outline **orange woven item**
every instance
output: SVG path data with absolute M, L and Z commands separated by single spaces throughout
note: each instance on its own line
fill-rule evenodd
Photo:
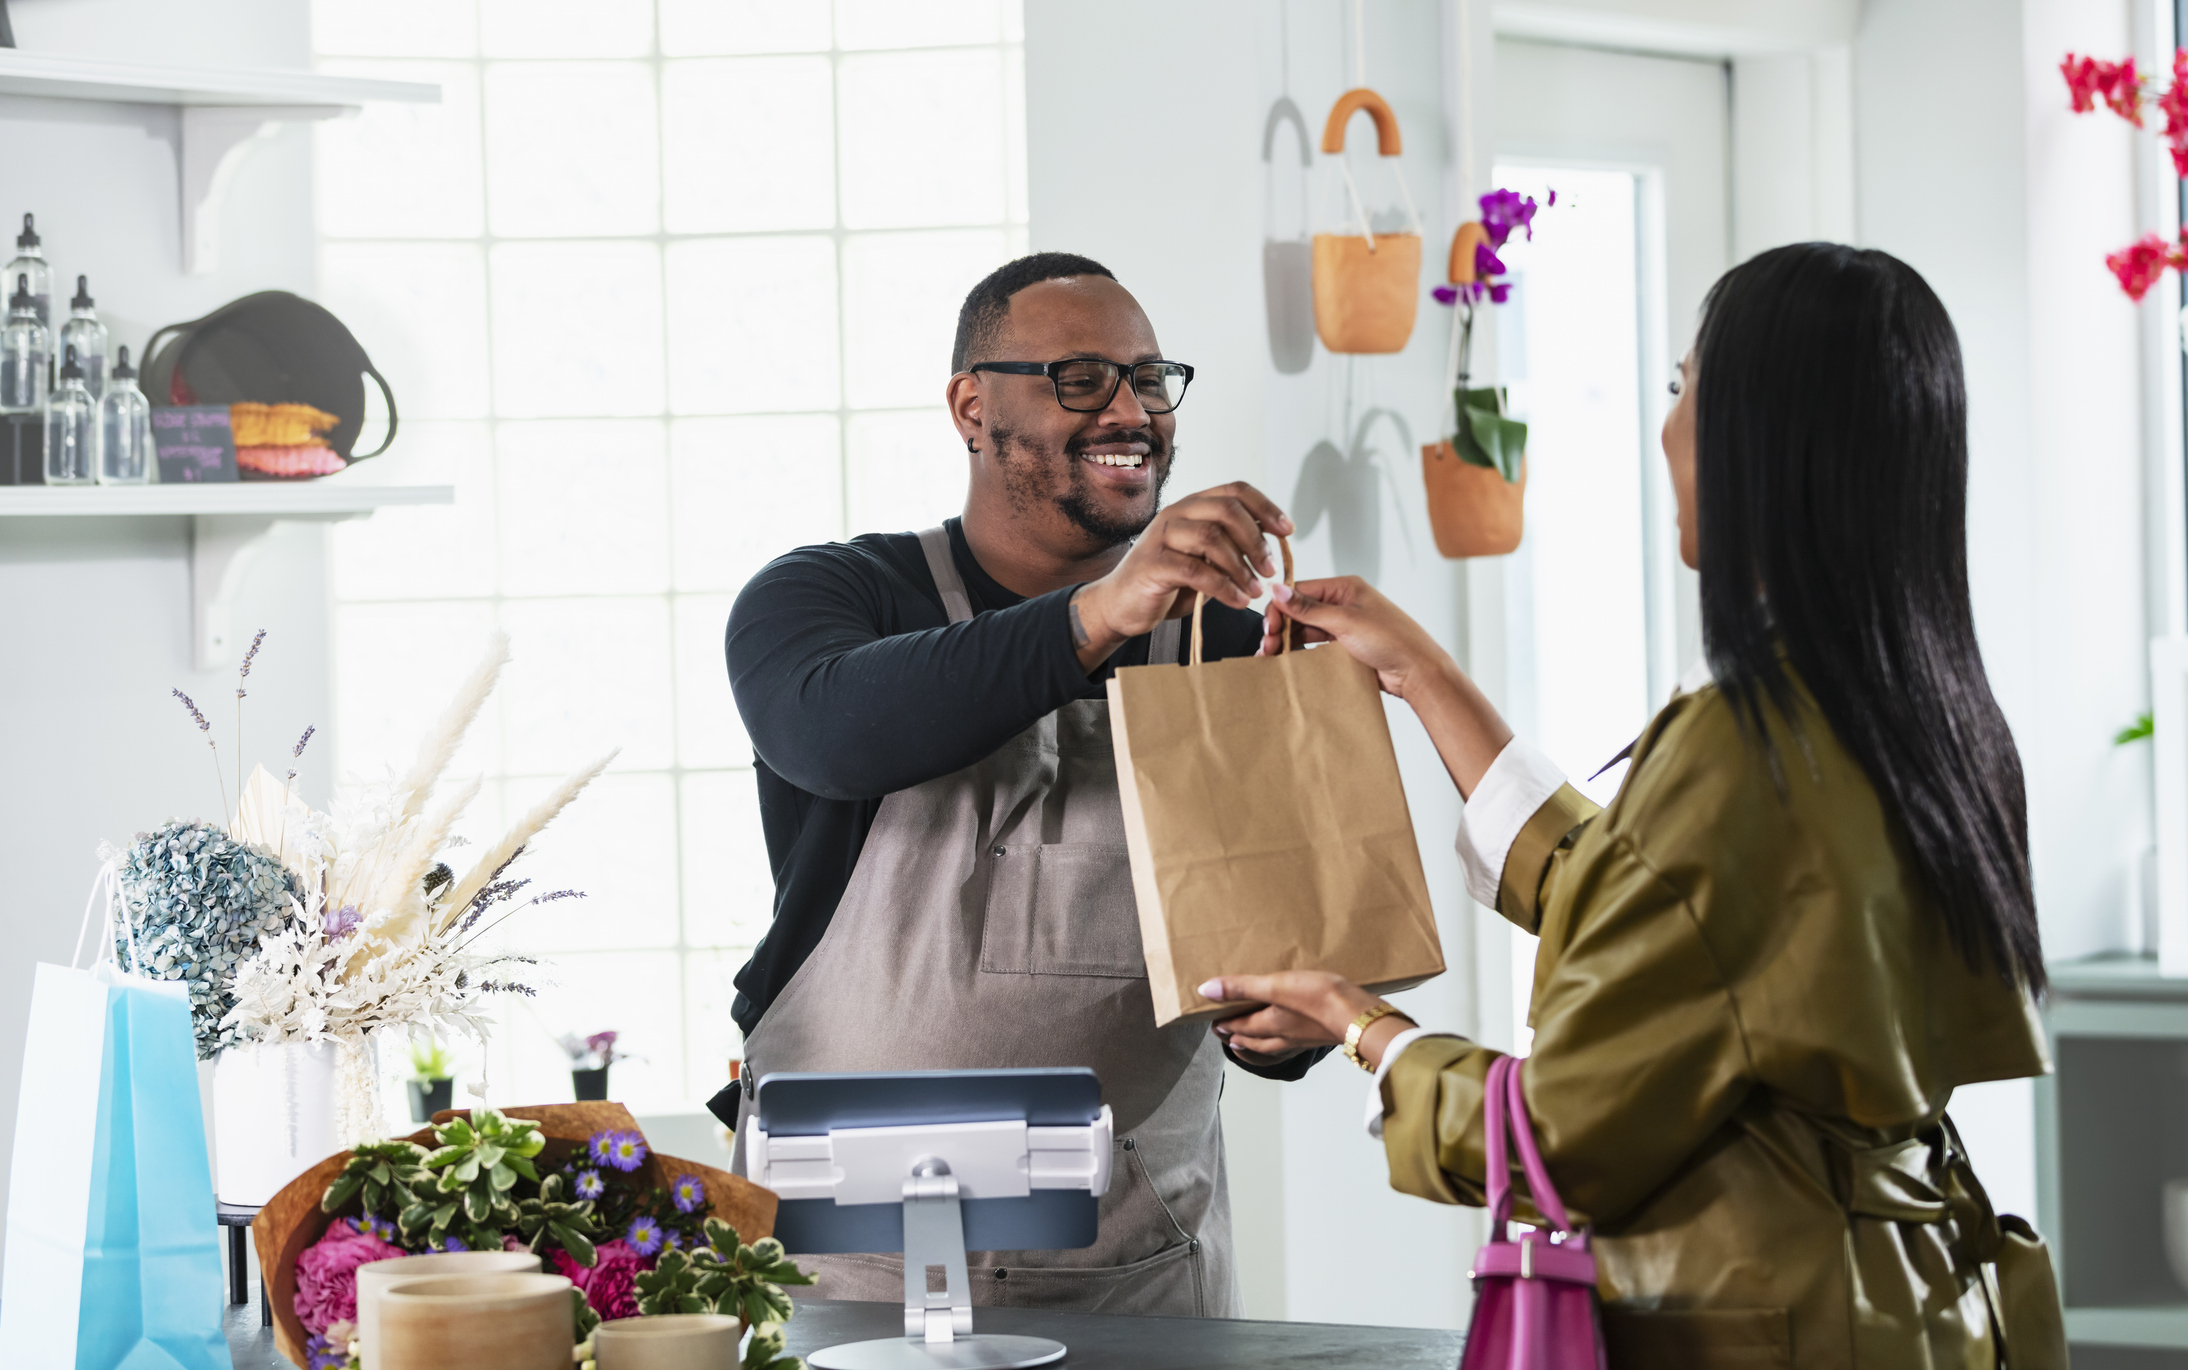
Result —
M 302 403 L 266 404 L 240 401 L 229 406 L 236 447 L 301 447 L 319 443 L 325 434 L 341 422 L 339 417 Z
M 1439 554 L 1453 559 L 1511 554 L 1519 547 L 1523 533 L 1523 500 L 1527 477 L 1525 457 L 1521 460 L 1517 482 L 1507 482 L 1496 469 L 1477 466 L 1460 458 L 1448 440 L 1421 447 L 1431 526 Z

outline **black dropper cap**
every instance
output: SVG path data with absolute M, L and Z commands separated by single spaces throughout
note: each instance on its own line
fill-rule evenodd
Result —
M 64 360 L 59 373 L 62 381 L 83 379 L 84 373 L 77 360 L 76 348 L 71 344 L 65 347 Z
M 117 349 L 117 362 L 109 373 L 112 378 L 120 380 L 133 380 L 137 373 L 129 362 L 129 348 L 125 344 Z
M 93 307 L 96 301 L 88 294 L 87 279 L 86 275 L 79 275 L 76 292 L 70 303 L 72 309 L 89 309 Z
M 35 299 L 28 290 L 27 273 L 19 273 L 16 291 L 9 296 L 9 307 L 11 311 L 20 310 L 32 310 L 35 306 Z
M 23 216 L 23 227 L 16 240 L 16 247 L 21 248 L 34 248 L 40 246 L 41 239 L 34 229 L 34 215 L 26 212 Z

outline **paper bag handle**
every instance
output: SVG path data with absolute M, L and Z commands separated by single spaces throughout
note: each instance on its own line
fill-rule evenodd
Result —
M 1192 615 L 1189 664 L 1196 666 L 1203 664 L 1203 607 L 1208 596 L 1196 591 Z M 1287 538 L 1279 534 L 1277 538 L 1281 556 L 1283 584 L 1288 588 L 1293 584 L 1293 559 Z M 1288 623 L 1285 630 L 1279 634 L 1279 656 L 1288 649 L 1291 635 Z

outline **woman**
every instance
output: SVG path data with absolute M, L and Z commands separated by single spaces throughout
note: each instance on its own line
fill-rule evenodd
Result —
M 1942 305 L 1915 271 L 1881 252 L 1810 243 L 1763 253 L 1714 286 L 1664 430 L 1684 561 L 1699 570 L 1708 678 L 1690 679 L 1635 743 L 1620 793 L 1601 811 L 1520 740 L 1427 632 L 1358 579 L 1306 582 L 1271 606 L 1267 651 L 1288 617 L 1305 641 L 1337 641 L 1417 711 L 1468 804 L 1458 844 L 1473 896 L 1539 938 L 1523 1089 L 1553 1180 L 1578 1221 L 1592 1222 L 1612 1366 L 1991 1367 L 2001 1353 L 1982 1270 L 2002 1253 L 2000 1232 L 1943 1114 L 1957 1085 L 2044 1073 L 2048 1063 L 2031 999 L 2046 984 L 2029 873 L 2022 769 L 1976 647 L 1965 570 L 1966 409 L 1957 340 Z M 1272 1055 L 1341 1041 L 1356 1023 L 1361 1060 L 1375 1071 L 1392 1185 L 1440 1203 L 1483 1203 L 1482 1081 L 1496 1053 L 1460 1037 L 1428 1032 L 1336 976 L 1288 972 L 1210 981 L 1202 994 L 1269 1006 L 1217 1026 L 1235 1048 Z M 2056 1294 L 2012 1297 L 2043 1252 L 2009 1242 L 2008 1328 L 2032 1343 L 2056 1343 Z M 2016 1370 L 2055 1348 L 2014 1342 Z

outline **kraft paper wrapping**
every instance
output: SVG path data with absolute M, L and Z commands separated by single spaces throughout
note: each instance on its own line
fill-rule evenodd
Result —
M 1159 665 L 1119 669 L 1108 684 L 1113 740 L 1143 944 L 1158 1025 L 1239 1011 L 1201 998 L 1195 987 L 1213 975 L 1307 969 L 1332 971 L 1376 992 L 1407 988 L 1442 972 L 1444 961 L 1380 694 L 1373 673 L 1335 646 L 1193 666 Z
M 346 1150 L 330 1156 L 296 1178 L 263 1207 L 250 1225 L 274 1320 L 276 1350 L 297 1366 L 305 1364 L 306 1332 L 295 1310 L 295 1266 L 298 1256 L 321 1237 L 336 1218 L 356 1215 L 359 1202 L 354 1199 L 335 1214 L 321 1212 L 320 1199 L 352 1155 Z M 678 1175 L 696 1174 L 706 1187 L 709 1212 L 734 1227 L 747 1244 L 771 1233 L 777 1205 L 776 1194 L 743 1178 L 709 1166 L 650 1151 L 634 1178 L 647 1187 L 667 1187 Z M 642 1130 L 621 1103 L 585 1102 L 568 1104 L 511 1107 L 498 1110 L 508 1118 L 538 1121 L 548 1142 L 534 1162 L 543 1174 L 603 1129 Z M 438 1143 L 429 1129 L 421 1129 L 407 1138 L 431 1149 Z M 444 1110 L 433 1115 L 437 1125 L 469 1110 Z

